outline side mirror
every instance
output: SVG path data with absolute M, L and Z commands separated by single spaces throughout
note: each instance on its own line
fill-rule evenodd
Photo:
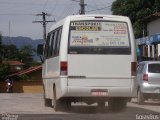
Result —
M 37 49 L 37 54 L 39 55 L 43 55 L 43 44 L 38 44 Z
M 41 56 L 40 57 L 40 59 L 42 63 L 44 62 L 43 51 L 43 44 L 38 44 L 37 49 L 37 55 Z

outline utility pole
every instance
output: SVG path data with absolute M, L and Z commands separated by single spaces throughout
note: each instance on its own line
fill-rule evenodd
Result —
M 46 21 L 46 16 L 52 16 L 44 12 L 41 13 L 43 14 L 36 14 L 36 16 L 42 16 L 42 19 L 44 20 L 40 21 L 33 21 L 33 23 L 41 23 L 43 26 L 43 38 L 45 42 L 46 40 L 46 24 L 49 22 L 55 22 L 55 20 L 53 21 Z
M 85 7 L 84 0 L 80 0 L 80 14 L 85 14 Z
M 79 2 L 80 8 L 80 12 L 78 13 L 82 15 L 83 14 L 85 14 L 85 7 L 86 3 L 85 5 L 84 0 L 73 0 L 71 1 Z
M 0 65 L 2 62 L 2 35 L 0 30 Z

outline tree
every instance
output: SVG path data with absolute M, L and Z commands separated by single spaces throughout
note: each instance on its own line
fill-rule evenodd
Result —
M 19 53 L 20 51 L 20 57 L 21 61 L 27 65 L 27 66 L 31 66 L 33 61 L 33 55 L 34 51 L 35 51 L 31 45 L 26 45 L 28 46 L 24 46 L 20 49 Z
M 3 53 L 3 49 L 2 40 L 2 35 L 0 32 L 0 81 L 4 79 L 6 75 L 7 76 L 9 74 L 10 66 L 7 64 L 2 64 L 2 60 L 3 56 L 2 57 Z
M 8 64 L 0 64 L 0 81 L 4 80 L 7 75 L 9 75 L 10 67 Z
M 4 61 L 13 60 L 17 60 L 22 62 L 27 66 L 33 66 L 31 65 L 35 64 L 33 59 L 33 55 L 35 51 L 31 45 L 23 46 L 22 48 L 18 49 L 15 45 L 11 44 L 12 45 L 2 45 L 1 48 L 2 48 L 1 53 L 1 57 L 3 60 Z
M 142 37 L 143 35 L 143 30 L 144 28 L 142 19 L 145 17 L 150 15 L 156 12 L 159 12 L 160 10 L 160 0 L 115 0 L 117 1 L 113 2 L 112 7 L 111 9 L 113 14 L 116 15 L 120 15 L 127 16 L 131 19 L 133 26 L 136 38 Z
M 2 36 L 0 32 L 0 63 L 2 63 Z
M 3 45 L 2 48 L 2 56 L 3 60 L 19 60 L 19 51 L 17 47 L 15 45 L 11 44 L 12 45 Z

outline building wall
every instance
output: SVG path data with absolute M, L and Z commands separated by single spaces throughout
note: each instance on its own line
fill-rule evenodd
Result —
M 42 81 L 14 81 L 13 84 L 13 93 L 43 93 L 43 90 Z M 5 93 L 6 91 L 5 82 L 0 82 L 0 93 Z
M 42 82 L 42 70 L 37 70 L 39 71 L 36 71 L 32 73 L 31 72 L 28 76 L 31 78 L 29 79 L 34 81 L 35 79 L 35 81 L 37 80 L 41 80 Z
M 160 34 L 160 19 L 158 19 L 153 21 L 149 23 L 148 23 L 147 27 L 148 35 L 149 36 L 156 34 Z
M 158 44 L 158 54 L 157 52 L 159 58 L 160 54 L 160 44 Z
M 160 19 L 158 19 L 153 21 L 149 23 L 148 23 L 147 27 L 148 35 L 149 36 L 157 34 L 160 34 Z M 157 58 L 160 54 L 160 44 L 158 44 L 157 48 L 158 46 L 157 51 Z M 155 54 L 152 53 L 151 57 L 155 57 L 153 55 Z M 153 46 L 152 47 L 153 49 Z M 153 53 L 153 50 L 152 51 Z

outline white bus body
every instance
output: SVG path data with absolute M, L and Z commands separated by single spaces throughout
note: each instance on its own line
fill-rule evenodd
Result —
M 62 104 L 65 106 L 73 102 L 83 101 L 89 104 L 97 101 L 99 106 L 104 106 L 106 101 L 108 101 L 109 107 L 111 110 L 115 110 L 114 107 L 119 105 L 119 109 L 125 108 L 127 99 L 129 98 L 136 97 L 135 74 L 136 63 L 135 40 L 131 23 L 128 17 L 108 15 L 72 15 L 74 16 L 69 16 L 53 25 L 50 30 L 47 39 L 45 46 L 44 51 L 45 60 L 43 64 L 43 73 L 42 73 L 44 88 L 44 96 L 46 104 L 52 100 L 54 103 L 55 110 L 58 110 Z

